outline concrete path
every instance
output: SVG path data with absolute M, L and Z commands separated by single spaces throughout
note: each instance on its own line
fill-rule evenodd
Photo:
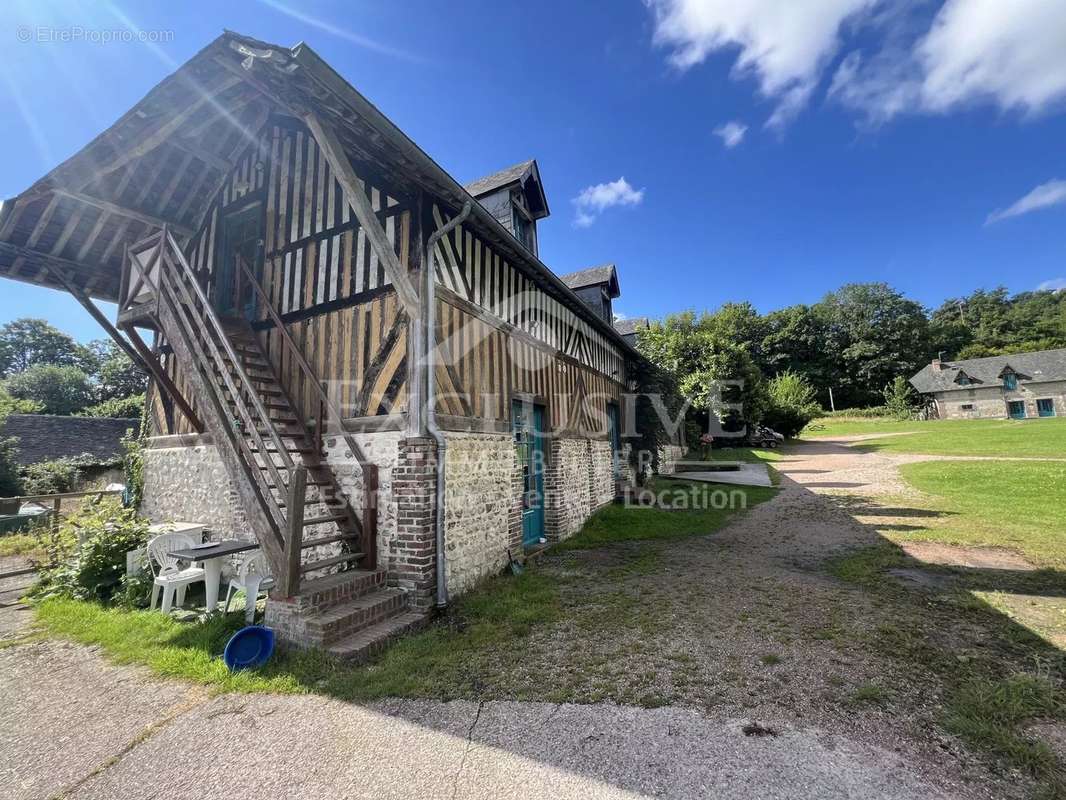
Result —
M 685 472 L 670 476 L 679 479 L 713 483 L 739 485 L 768 487 L 772 485 L 767 466 L 761 463 L 743 463 L 735 470 L 715 470 L 703 472 Z
M 699 711 L 667 708 L 651 710 L 605 705 L 581 706 L 540 703 L 396 701 L 361 707 L 318 696 L 210 695 L 202 688 L 154 679 L 140 669 L 110 665 L 90 649 L 59 642 L 41 642 L 0 650 L 0 683 L 5 700 L 0 710 L 0 799 L 197 797 L 224 800 L 374 798 L 637 798 L 935 798 L 948 796 L 917 778 L 899 754 L 814 730 L 782 730 L 776 735 L 746 735 L 742 722 L 713 722 Z

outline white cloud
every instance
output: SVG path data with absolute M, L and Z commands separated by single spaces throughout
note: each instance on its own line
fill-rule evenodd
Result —
M 718 50 L 740 48 L 733 69 L 735 77 L 755 76 L 761 95 L 777 100 L 777 106 L 766 124 L 775 128 L 786 124 L 805 106 L 826 64 L 840 48 L 839 31 L 849 17 L 873 6 L 876 0 L 805 0 L 801 2 L 782 2 L 774 0 L 646 0 L 655 17 L 654 42 L 672 49 L 670 60 L 678 68 L 687 69 L 701 62 Z
M 986 220 L 986 225 L 1049 207 L 1066 203 L 1066 180 L 1055 179 L 1039 185 L 1005 209 L 998 209 L 989 214 Z
M 1045 0 L 947 0 L 923 35 L 907 42 L 895 42 L 870 58 L 854 51 L 843 61 L 835 75 L 828 94 L 849 107 L 862 112 L 875 125 L 905 111 L 945 113 L 967 104 L 990 103 L 1001 109 L 1036 114 L 1066 98 L 1066 12 L 1062 3 Z
M 713 133 L 721 138 L 725 147 L 728 149 L 734 148 L 742 142 L 748 129 L 748 126 L 738 121 L 733 120 L 723 124 L 715 128 Z
M 1066 277 L 1061 277 L 1041 282 L 1036 289 L 1039 291 L 1053 291 L 1057 292 L 1062 291 L 1066 291 Z
M 755 78 L 759 94 L 776 102 L 766 126 L 784 127 L 809 103 L 826 70 L 842 50 L 842 40 L 862 26 L 864 39 L 873 43 L 869 50 L 854 49 L 836 68 L 827 95 L 851 110 L 860 112 L 868 123 L 879 124 L 901 113 L 946 113 L 971 104 L 989 104 L 1001 110 L 1016 110 L 1030 117 L 1066 101 L 1066 4 L 1061 0 L 946 0 L 939 8 L 921 0 L 792 0 L 645 0 L 654 18 L 654 43 L 670 49 L 669 61 L 681 70 L 691 68 L 718 52 L 735 52 L 733 78 Z
M 644 189 L 635 189 L 623 176 L 615 181 L 586 187 L 579 195 L 572 200 L 576 209 L 574 224 L 578 227 L 590 227 L 599 215 L 608 208 L 616 206 L 628 206 L 637 205 L 643 201 Z

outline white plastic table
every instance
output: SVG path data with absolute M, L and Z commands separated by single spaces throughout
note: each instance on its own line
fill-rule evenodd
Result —
M 168 555 L 187 561 L 201 562 L 205 572 L 205 605 L 208 612 L 214 611 L 218 603 L 222 566 L 222 559 L 236 553 L 257 549 L 259 544 L 238 540 L 226 540 L 215 543 L 211 548 L 187 548 L 169 552 Z

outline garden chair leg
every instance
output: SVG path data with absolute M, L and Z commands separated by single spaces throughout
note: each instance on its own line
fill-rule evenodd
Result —
M 162 601 L 162 607 L 161 609 L 164 614 L 169 614 L 172 608 L 175 590 L 173 586 L 165 586 L 163 590 Z
M 184 607 L 187 585 L 182 585 L 176 588 L 176 605 L 180 608 Z
M 225 603 L 224 608 L 224 614 L 228 614 L 229 612 L 231 600 L 233 596 L 234 592 L 234 585 L 232 581 L 227 585 L 227 594 Z
M 246 601 L 245 620 L 247 625 L 253 624 L 254 620 L 260 582 L 260 578 L 248 576 L 245 589 L 246 595 Z
M 159 599 L 160 585 L 158 584 L 153 584 L 151 595 L 150 610 L 155 610 L 157 603 Z

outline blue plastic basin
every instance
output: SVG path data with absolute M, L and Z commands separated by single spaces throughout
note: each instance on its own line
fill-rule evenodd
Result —
M 228 668 L 233 671 L 256 668 L 260 667 L 268 661 L 274 651 L 275 639 L 272 629 L 261 626 L 248 626 L 241 629 L 234 634 L 226 645 L 223 657 Z

